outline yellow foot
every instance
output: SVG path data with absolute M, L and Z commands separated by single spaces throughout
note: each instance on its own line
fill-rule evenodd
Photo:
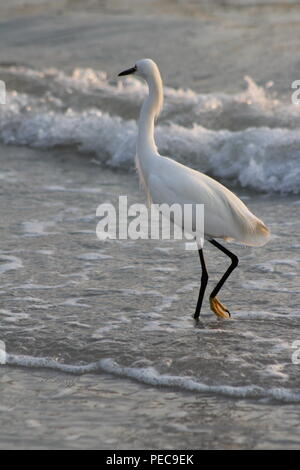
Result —
M 216 297 L 212 298 L 210 296 L 210 307 L 213 312 L 219 317 L 228 319 L 231 316 L 229 311 Z

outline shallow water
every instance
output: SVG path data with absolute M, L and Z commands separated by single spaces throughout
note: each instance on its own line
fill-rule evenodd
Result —
M 295 198 L 278 198 L 248 194 L 247 203 L 272 228 L 273 238 L 266 247 L 258 249 L 236 247 L 241 263 L 222 292 L 222 299 L 232 311 L 232 321 L 218 321 L 209 310 L 207 300 L 199 324 L 195 326 L 192 316 L 198 294 L 200 270 L 195 252 L 185 251 L 183 242 L 161 241 L 99 241 L 95 234 L 97 205 L 105 201 L 116 201 L 118 194 L 128 194 L 131 203 L 142 199 L 135 175 L 112 172 L 67 150 L 48 153 L 24 148 L 1 147 L 2 172 L 7 175 L 2 185 L 3 217 L 1 221 L 1 273 L 2 320 L 1 337 L 7 345 L 8 364 L 2 372 L 2 415 L 14 423 L 22 416 L 23 425 L 8 446 L 134 448 L 219 447 L 256 448 L 297 445 L 296 429 L 299 421 L 299 366 L 292 364 L 293 341 L 297 340 L 300 313 L 296 298 L 299 294 L 299 200 Z M 211 288 L 226 268 L 227 259 L 207 245 L 206 252 Z M 64 426 L 55 437 L 49 437 L 56 420 L 51 415 L 58 405 Z M 257 416 L 266 416 L 274 416 L 271 435 L 265 435 L 270 418 L 257 422 Z M 3 447 L 7 444 L 6 433 L 15 426 L 3 427 Z M 36 399 L 41 411 L 27 409 Z M 121 436 L 128 427 L 132 430 L 123 440 Z M 232 430 L 225 432 L 227 420 L 231 422 Z M 91 428 L 89 408 L 93 410 L 93 424 Z M 157 431 L 153 408 L 160 425 Z M 286 221 L 287 208 L 292 216 Z M 27 368 L 17 371 L 13 365 Z M 105 425 L 105 437 L 99 421 Z
M 152 16 L 145 15 L 148 6 L 141 1 L 133 13 L 127 3 L 112 2 L 101 10 L 91 1 L 84 13 L 78 1 L 75 10 L 55 10 L 46 2 L 32 2 L 25 12 L 15 0 L 2 16 L 0 39 L 5 40 L 7 59 L 1 63 L 0 78 L 7 82 L 7 104 L 0 107 L 1 210 L 0 243 L 1 340 L 7 345 L 7 364 L 0 369 L 0 448 L 98 448 L 119 449 L 298 448 L 300 408 L 299 365 L 292 363 L 293 343 L 299 339 L 300 188 L 299 183 L 299 108 L 290 103 L 290 83 L 295 79 L 294 30 L 298 28 L 299 10 L 291 6 L 259 10 L 268 25 L 258 20 L 256 7 L 220 9 L 197 8 L 192 1 L 170 13 L 170 2 L 153 3 Z M 161 152 L 215 177 L 233 189 L 270 228 L 273 236 L 267 246 L 256 249 L 231 245 L 241 262 L 222 290 L 220 297 L 232 312 L 231 321 L 218 321 L 205 302 L 199 325 L 192 318 L 197 298 L 201 274 L 197 253 L 185 250 L 182 241 L 99 241 L 96 236 L 96 208 L 103 202 L 117 203 L 119 195 L 128 195 L 129 203 L 144 202 L 133 167 L 137 112 L 147 89 L 132 77 L 117 83 L 115 74 L 145 54 L 157 59 L 165 73 L 165 106 L 157 126 L 157 140 Z M 207 243 L 205 252 L 210 279 L 208 293 L 225 271 L 229 260 Z M 179 71 L 172 44 L 175 32 L 182 65 Z M 267 51 L 259 46 L 276 29 Z M 266 68 L 260 65 L 265 54 Z M 158 29 L 165 41 L 159 41 Z M 275 60 L 280 49 L 281 61 Z

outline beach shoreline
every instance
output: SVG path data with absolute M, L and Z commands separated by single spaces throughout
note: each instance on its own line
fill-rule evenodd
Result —
M 0 79 L 6 81 L 7 103 L 0 106 L 0 170 L 1 196 L 0 241 L 1 347 L 4 343 L 10 363 L 0 366 L 0 448 L 19 449 L 299 449 L 299 365 L 293 361 L 299 339 L 300 188 L 299 183 L 300 109 L 291 102 L 292 81 L 299 79 L 298 44 L 300 8 L 292 2 L 244 0 L 220 2 L 160 2 L 15 0 L 0 7 L 0 41 L 3 46 L 0 63 Z M 118 80 L 117 74 L 145 55 L 157 61 L 163 74 L 165 102 L 156 127 L 156 139 L 160 153 L 212 176 L 235 192 L 272 231 L 268 245 L 258 248 L 230 245 L 241 261 L 219 296 L 232 313 L 230 321 L 219 321 L 210 310 L 208 296 L 228 267 L 228 258 L 208 243 L 204 246 L 210 282 L 198 325 L 192 320 L 202 277 L 197 253 L 185 250 L 184 243 L 171 240 L 99 240 L 96 235 L 98 206 L 107 202 L 117 207 L 120 195 L 127 195 L 129 205 L 147 202 L 133 170 L 139 110 L 148 89 L 142 82 L 129 77 Z

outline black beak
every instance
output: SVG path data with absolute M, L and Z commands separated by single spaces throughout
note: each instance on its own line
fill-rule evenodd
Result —
M 136 72 L 137 68 L 136 66 L 135 66 L 131 68 L 126 70 L 119 73 L 118 76 L 122 76 L 132 74 Z

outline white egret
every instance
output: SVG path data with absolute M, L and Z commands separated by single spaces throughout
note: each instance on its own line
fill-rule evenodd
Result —
M 221 288 L 228 277 L 238 264 L 238 257 L 214 239 L 222 239 L 226 241 L 236 241 L 246 245 L 255 246 L 264 245 L 268 240 L 270 233 L 265 224 L 253 214 L 235 194 L 214 179 L 202 173 L 181 164 L 170 158 L 161 156 L 158 152 L 154 138 L 154 122 L 160 111 L 163 103 L 163 86 L 161 77 L 158 67 L 152 59 L 141 59 L 131 68 L 120 73 L 119 76 L 134 74 L 143 78 L 148 83 L 149 93 L 142 106 L 139 122 L 138 132 L 136 162 L 139 177 L 150 200 L 155 204 L 204 204 L 204 238 L 231 258 L 231 264 L 210 295 L 210 309 L 220 318 L 230 318 L 230 312 L 216 297 Z M 203 245 L 199 249 L 199 254 L 202 270 L 201 285 L 194 317 L 198 321 L 208 278 L 203 252 Z

